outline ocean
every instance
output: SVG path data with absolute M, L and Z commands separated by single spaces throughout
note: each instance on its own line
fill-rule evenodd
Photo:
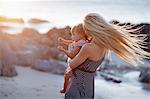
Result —
M 46 32 L 52 26 L 64 26 L 68 25 L 72 26 L 83 21 L 84 16 L 88 13 L 97 13 L 104 17 L 107 21 L 116 20 L 123 22 L 141 23 L 142 22 L 150 23 L 150 12 L 149 14 L 150 6 L 150 0 L 0 0 L 0 16 L 13 17 L 18 18 L 22 18 L 26 21 L 31 18 L 37 18 L 44 19 L 50 21 L 50 24 L 39 26 L 33 26 L 28 24 L 18 27 L 21 31 L 21 28 L 26 27 L 32 27 L 36 29 L 38 29 L 42 32 Z M 11 31 L 13 30 L 8 30 Z

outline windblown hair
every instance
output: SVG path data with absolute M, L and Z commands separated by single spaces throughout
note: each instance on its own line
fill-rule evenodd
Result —
M 85 16 L 83 24 L 83 29 L 84 27 L 85 32 L 88 36 L 92 36 L 94 38 L 93 41 L 96 44 L 101 47 L 103 46 L 104 47 L 109 51 L 113 51 L 114 52 L 126 61 L 131 64 L 135 66 L 139 65 L 138 64 L 138 62 L 143 63 L 142 60 L 145 58 L 150 59 L 150 53 L 143 50 L 142 48 L 146 48 L 144 45 L 148 44 L 144 41 L 147 39 L 147 35 L 145 34 L 141 34 L 139 33 L 142 28 L 143 27 L 140 27 L 136 29 L 132 29 L 132 26 L 124 25 L 122 26 L 111 24 L 107 22 L 99 15 L 95 13 L 90 13 Z

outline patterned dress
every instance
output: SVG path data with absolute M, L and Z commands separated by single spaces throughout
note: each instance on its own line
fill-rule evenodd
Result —
M 97 61 L 93 61 L 88 59 L 75 69 L 73 71 L 73 76 L 71 77 L 71 81 L 69 86 L 65 94 L 65 99 L 94 99 L 94 82 L 95 74 L 97 69 L 100 65 L 102 62 L 104 58 L 101 60 Z

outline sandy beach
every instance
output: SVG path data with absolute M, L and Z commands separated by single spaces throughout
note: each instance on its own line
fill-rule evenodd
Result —
M 19 75 L 13 78 L 10 78 L 0 77 L 0 99 L 63 99 L 64 95 L 59 93 L 59 89 L 60 89 L 63 83 L 63 76 L 61 75 L 55 75 L 50 73 L 46 73 L 33 70 L 29 68 L 26 68 L 17 66 L 17 70 L 19 74 Z M 117 84 L 112 82 L 108 82 L 98 77 L 96 77 L 95 88 L 95 99 L 149 99 L 150 93 L 149 95 L 150 92 L 142 89 L 142 88 L 139 84 L 135 84 L 130 82 L 124 82 L 120 84 Z
M 63 95 L 59 93 L 59 89 L 60 89 L 63 82 L 63 76 L 60 76 L 52 74 L 45 73 L 33 70 L 29 68 L 17 67 L 17 70 L 19 74 L 17 77 L 11 78 L 7 78 L 1 77 L 0 80 L 0 99 L 63 99 Z
M 84 17 L 88 13 L 97 13 L 104 17 L 109 23 L 115 22 L 119 22 L 121 24 L 127 24 L 134 25 L 136 29 L 138 26 L 145 27 L 139 32 L 143 34 L 147 33 L 150 38 L 150 14 L 148 9 L 150 9 L 150 0 L 85 0 L 0 0 L 0 99 L 64 99 L 64 94 L 59 93 L 59 91 L 63 85 L 63 75 L 57 75 L 64 73 L 66 68 L 63 63 L 68 59 L 57 49 L 58 43 L 57 41 L 58 37 L 62 37 L 66 39 L 70 39 L 71 27 L 82 22 Z M 116 71 L 118 68 L 123 67 L 120 72 L 127 69 L 128 73 L 123 74 L 119 74 L 121 76 L 122 83 L 116 83 L 109 81 L 104 80 L 99 73 L 95 80 L 95 99 L 150 99 L 150 90 L 143 89 L 143 85 L 138 81 L 140 72 L 145 67 L 150 67 L 150 61 L 145 62 L 145 64 L 140 64 L 141 69 L 130 72 L 130 64 L 126 62 L 112 52 L 112 61 L 107 63 L 106 66 L 110 72 L 113 71 L 113 74 L 118 74 L 111 69 L 114 67 Z M 146 78 L 150 81 L 150 71 L 143 74 L 145 79 Z M 148 40 L 148 50 L 150 53 L 150 39 Z M 4 66 L 5 66 L 7 71 L 4 71 Z M 42 68 L 42 70 L 46 72 L 40 72 Z M 14 68 L 17 63 L 16 69 Z M 63 61 L 62 63 L 59 61 Z M 50 61 L 55 60 L 57 61 Z

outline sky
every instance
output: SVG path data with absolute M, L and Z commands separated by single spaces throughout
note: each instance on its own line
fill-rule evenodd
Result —
M 97 13 L 104 17 L 105 19 L 109 21 L 113 20 L 117 20 L 121 22 L 130 22 L 134 23 L 149 22 L 150 24 L 150 15 L 149 11 L 150 7 L 150 0 L 0 0 L 0 16 L 4 16 L 12 18 L 22 18 L 26 21 L 30 19 L 31 18 L 38 18 L 50 21 L 52 26 L 65 25 L 73 25 L 83 21 L 84 16 L 88 13 Z M 63 2 L 58 2 L 61 1 Z

